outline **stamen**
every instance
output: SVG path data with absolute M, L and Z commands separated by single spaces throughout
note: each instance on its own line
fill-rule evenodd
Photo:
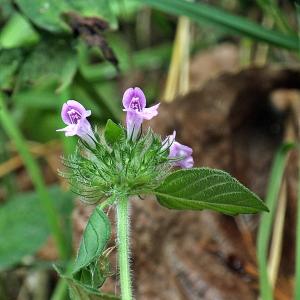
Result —
M 78 122 L 82 117 L 80 113 L 74 109 L 73 108 L 68 111 L 67 112 L 69 116 L 70 122 L 73 124 L 77 124 Z
M 138 97 L 133 97 L 130 103 L 130 108 L 134 110 L 141 111 L 142 111 L 141 105 Z

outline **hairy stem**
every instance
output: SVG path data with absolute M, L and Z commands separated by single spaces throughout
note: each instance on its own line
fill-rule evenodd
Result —
M 117 206 L 117 222 L 118 244 L 118 256 L 120 273 L 121 295 L 122 300 L 132 300 L 132 291 L 130 274 L 129 257 L 129 215 L 128 211 L 129 201 L 127 197 L 123 197 L 118 199 Z

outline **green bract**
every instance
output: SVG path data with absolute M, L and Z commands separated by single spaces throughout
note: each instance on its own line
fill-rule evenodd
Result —
M 94 148 L 83 141 L 81 141 L 75 154 L 66 159 L 63 159 L 63 164 L 68 168 L 67 172 L 62 173 L 64 177 L 68 178 L 74 192 L 80 195 L 88 202 L 95 202 L 111 196 L 120 194 L 129 196 L 152 192 L 170 172 L 171 168 L 171 164 L 168 158 L 168 149 L 163 149 L 161 138 L 150 129 L 136 141 L 129 140 L 126 136 L 125 129 L 109 120 L 104 130 L 95 135 L 97 142 Z

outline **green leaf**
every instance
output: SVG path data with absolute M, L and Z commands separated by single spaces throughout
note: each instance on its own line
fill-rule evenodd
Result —
M 231 215 L 242 213 L 254 213 L 262 211 L 268 211 L 268 209 L 257 195 L 256 195 L 227 173 L 223 171 L 209 168 L 196 168 L 176 171 L 167 177 L 165 181 L 154 191 L 161 205 L 171 209 L 188 210 L 196 210 L 209 209 Z
M 91 265 L 92 270 L 89 268 L 84 268 L 75 274 L 74 274 L 73 278 L 75 279 L 82 284 L 95 288 L 98 288 L 102 286 L 106 278 L 100 271 L 98 267 L 97 268 L 97 263 Z
M 106 246 L 111 234 L 111 228 L 109 220 L 104 212 L 98 207 L 96 207 L 89 219 L 82 238 L 77 256 L 73 270 L 73 275 L 90 264 L 101 256 Z
M 111 120 L 109 119 L 106 124 L 104 131 L 104 136 L 106 141 L 109 145 L 113 145 L 125 136 L 124 130 L 118 125 Z
M 93 288 L 100 288 L 104 283 L 107 277 L 111 276 L 112 274 L 110 270 L 110 263 L 108 258 L 106 254 L 102 254 L 99 258 L 95 260 L 90 264 L 87 267 L 80 269 L 80 271 L 74 274 L 73 273 L 73 278 L 82 284 L 89 286 Z
M 117 99 L 121 98 L 120 97 L 119 91 L 116 87 L 116 82 L 111 80 L 107 81 L 106 81 L 95 84 L 91 83 L 90 84 L 89 86 L 94 88 L 95 92 L 95 93 L 99 95 L 98 98 L 102 100 L 98 102 L 96 97 L 94 100 L 95 102 L 99 103 L 100 107 L 104 110 L 105 110 L 109 113 L 109 117 L 113 117 L 116 120 L 121 120 L 122 118 L 123 113 L 121 108 L 120 103 Z
M 23 193 L 11 199 L 5 204 L 0 206 L 0 269 L 5 269 L 19 262 L 24 256 L 33 254 L 43 245 L 50 233 L 44 211 L 40 205 L 40 201 L 36 193 Z M 71 200 L 70 193 L 64 193 L 57 187 L 50 188 L 50 194 L 53 199 L 57 199 L 57 203 L 61 208 L 60 210 L 65 212 L 69 211 L 72 204 Z M 66 205 L 68 206 L 62 209 L 62 205 Z
M 56 90 L 55 91 L 56 93 L 60 93 L 63 91 L 72 84 L 73 79 L 77 70 L 78 65 L 77 58 L 75 51 L 73 51 L 72 52 L 73 48 L 69 54 L 68 58 L 64 63 L 61 74 L 59 80 L 59 84 Z
M 112 10 L 116 16 L 123 20 L 130 22 L 138 13 L 139 10 L 141 9 L 142 5 L 139 1 L 133 0 L 127 0 L 122 2 L 119 0 L 110 0 L 110 5 L 111 3 Z
M 2 21 L 6 21 L 11 14 L 13 14 L 14 11 L 15 13 L 15 10 L 13 6 L 13 4 L 11 0 L 0 0 L 1 14 L 1 19 Z
M 74 12 L 83 17 L 96 17 L 109 23 L 111 28 L 115 28 L 117 23 L 116 18 L 111 9 L 109 1 L 105 0 L 84 0 L 86 1 L 78 0 L 67 1 L 57 0 L 15 0 L 16 3 L 24 14 L 34 23 L 41 28 L 56 33 L 71 31 L 67 24 L 62 20 L 63 13 Z
M 73 300 L 120 300 L 120 298 L 116 296 L 111 294 L 103 293 L 94 288 L 88 286 L 69 276 L 63 274 L 61 270 L 55 266 L 56 270 L 62 278 L 64 278 L 67 282 L 69 287 L 70 297 Z
M 193 3 L 188 1 L 178 0 L 143 0 L 141 1 L 167 13 L 174 14 L 179 16 L 184 15 L 197 22 L 207 22 L 219 26 L 221 29 L 233 32 L 281 47 L 293 50 L 298 50 L 298 39 L 296 35 L 286 35 L 273 30 L 268 29 L 245 18 L 233 15 L 221 9 L 202 3 Z
M 31 53 L 25 62 L 20 71 L 17 84 L 17 91 L 28 88 L 32 89 L 32 87 L 36 88 L 37 86 L 41 87 L 54 85 L 52 84 L 55 83 L 57 87 L 57 92 L 61 91 L 70 84 L 77 70 L 77 57 L 75 49 L 72 45 L 72 41 L 67 39 L 49 38 L 40 42 Z
M 102 20 L 106 21 L 110 26 L 111 29 L 116 29 L 117 27 L 117 19 L 114 13 L 113 12 L 110 1 L 104 0 L 84 0 L 86 1 L 78 0 L 72 0 L 74 1 L 69 1 L 70 5 L 70 9 L 71 11 L 75 11 L 77 12 L 84 17 L 97 17 Z
M 27 46 L 37 43 L 39 36 L 28 21 L 20 14 L 15 12 L 5 24 L 1 31 L 0 36 L 0 47 L 5 49 Z
M 124 74 L 131 72 L 133 68 L 148 69 L 156 69 L 160 67 L 167 61 L 168 61 L 171 55 L 172 45 L 170 44 L 160 44 L 159 46 L 148 48 L 134 52 L 131 57 L 120 54 L 124 52 L 124 48 L 128 48 L 127 54 L 130 53 L 128 44 L 123 43 L 120 36 L 120 42 L 116 42 L 118 36 L 115 40 L 111 39 L 109 41 L 110 45 L 114 50 L 119 60 L 120 68 Z M 82 74 L 85 78 L 89 81 L 97 82 L 104 79 L 107 81 L 107 78 L 113 78 L 118 75 L 118 73 L 114 66 L 108 62 L 95 63 L 91 64 L 88 54 L 87 48 L 81 47 L 80 50 L 80 58 L 79 67 Z M 114 32 L 114 36 L 116 35 Z
M 1 50 L 0 53 L 0 88 L 3 89 L 11 89 L 13 86 L 14 81 L 14 77 L 23 59 L 23 52 L 19 49 L 12 49 L 8 50 Z
M 96 289 L 91 288 L 87 286 L 81 284 L 77 281 L 70 279 L 66 279 L 69 285 L 70 297 L 73 300 L 120 300 L 120 298 L 114 295 L 100 292 Z
M 50 109 L 54 109 L 59 110 L 61 106 L 61 102 L 53 100 L 57 98 L 57 94 L 55 94 L 55 90 L 58 84 L 52 84 L 51 86 L 47 86 L 46 88 L 37 86 L 33 89 L 26 89 L 22 90 L 15 94 L 13 98 L 14 102 L 18 107 L 23 109 L 28 108 L 33 109 L 31 108 L 37 109 L 41 114 L 41 110 Z M 60 123 L 56 124 L 60 126 Z
M 68 29 L 67 25 L 63 22 L 60 16 L 63 11 L 68 8 L 67 1 L 57 0 L 16 0 L 15 2 L 18 6 L 24 15 L 25 15 L 36 25 L 46 30 L 53 32 L 58 32 L 67 31 Z

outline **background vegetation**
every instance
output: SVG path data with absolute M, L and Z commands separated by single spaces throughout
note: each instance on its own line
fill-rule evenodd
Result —
M 283 66 L 298 66 L 298 49 L 299 45 L 297 15 L 298 7 L 295 1 L 260 0 L 252 1 L 242 0 L 202 1 L 167 0 L 88 0 L 84 1 L 76 0 L 0 0 L 0 202 L 0 299 L 50 299 L 65 299 L 65 287 L 62 282 L 58 282 L 50 259 L 61 260 L 66 266 L 72 255 L 72 228 L 70 222 L 74 197 L 56 173 L 60 152 L 72 153 L 76 139 L 65 139 L 54 130 L 63 126 L 59 117 L 62 104 L 68 99 L 76 99 L 92 110 L 92 119 L 102 127 L 108 118 L 121 123 L 122 113 L 120 102 L 123 90 L 129 86 L 139 86 L 143 88 L 150 101 L 170 101 L 189 90 L 186 86 L 187 77 L 182 77 L 190 56 L 219 45 L 225 41 L 238 46 L 240 54 L 240 68 L 271 63 Z M 271 214 L 263 214 L 258 236 L 258 263 L 260 275 L 260 292 L 263 299 L 271 299 L 273 289 L 268 279 L 267 268 L 268 246 L 287 155 L 294 144 L 284 144 L 276 156 L 266 197 L 271 209 Z M 24 291 L 29 274 L 21 279 L 15 273 L 28 271 L 32 274 L 39 274 L 38 278 L 45 290 L 32 289 L 26 297 Z M 58 245 L 57 253 L 48 260 L 36 254 L 48 239 L 51 234 Z M 295 291 L 300 295 L 300 245 L 298 245 Z

